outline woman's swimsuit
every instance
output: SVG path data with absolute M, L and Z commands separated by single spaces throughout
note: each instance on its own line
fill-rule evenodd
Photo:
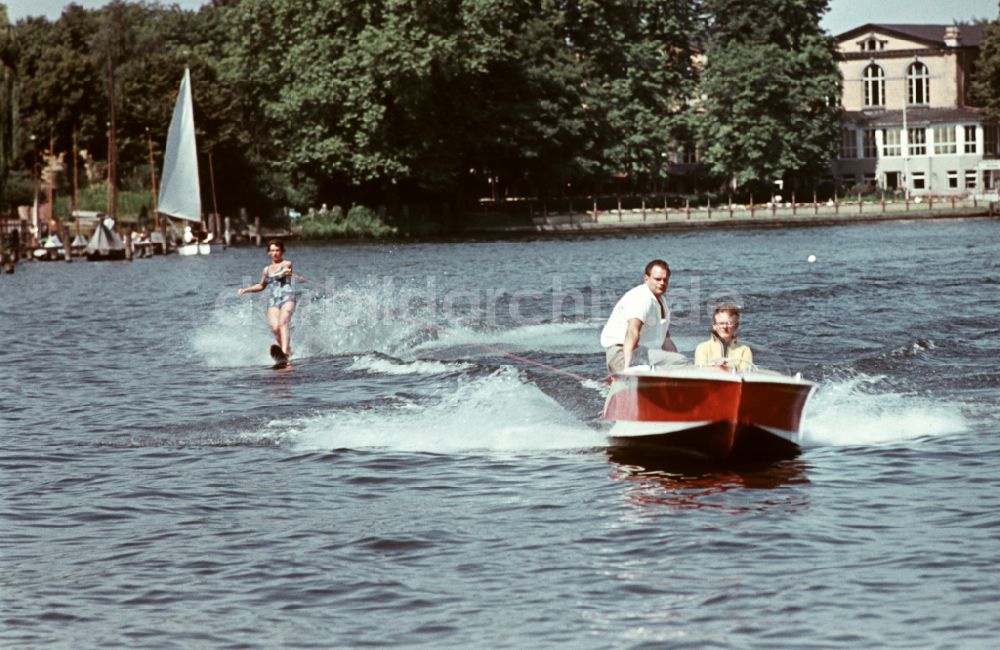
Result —
M 277 274 L 268 274 L 268 285 L 270 285 L 271 291 L 268 301 L 268 308 L 280 308 L 286 303 L 296 301 L 296 293 L 292 285 L 292 275 L 284 275 L 285 268 Z

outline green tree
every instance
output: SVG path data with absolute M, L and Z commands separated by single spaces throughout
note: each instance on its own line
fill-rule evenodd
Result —
M 13 28 L 8 21 L 6 6 L 0 3 L 0 212 L 4 211 L 7 206 L 6 188 L 8 175 L 11 169 L 14 158 L 15 132 L 17 106 L 16 101 L 16 71 L 18 63 L 19 49 L 18 42 Z
M 81 146 L 100 158 L 108 140 L 107 122 L 114 108 L 118 175 L 123 187 L 148 187 L 150 139 L 159 162 L 178 82 L 185 65 L 191 68 L 199 150 L 213 153 L 222 209 L 228 196 L 302 205 L 322 199 L 329 202 L 461 201 L 490 191 L 548 195 L 594 188 L 625 171 L 633 189 L 649 189 L 664 178 L 663 155 L 685 127 L 693 82 L 689 42 L 694 31 L 695 0 L 634 0 L 626 4 L 586 0 L 220 0 L 195 12 L 118 0 L 97 11 L 70 5 L 55 23 L 33 18 L 17 25 L 17 37 L 28 46 L 19 63 L 20 121 L 44 143 L 52 131 L 58 151 L 68 151 L 75 128 Z M 202 158 L 202 187 L 208 187 L 208 166 Z
M 226 10 L 231 51 L 221 67 L 222 80 L 237 87 L 251 157 L 270 172 L 262 179 L 273 196 L 294 202 L 314 201 L 322 185 L 388 187 L 409 179 L 432 186 L 441 182 L 440 166 L 446 166 L 453 124 L 449 124 L 450 104 L 434 91 L 455 74 L 461 13 L 458 2 L 312 0 L 247 0 Z
M 987 119 L 992 122 L 1000 122 L 1000 21 L 995 19 L 986 26 L 983 32 L 973 85 L 973 93 L 976 103 L 985 109 Z
M 19 66 L 19 114 L 21 146 L 27 155 L 33 155 L 26 141 L 33 135 L 39 151 L 48 149 L 51 136 L 56 152 L 71 151 L 74 129 L 80 147 L 101 158 L 106 150 L 107 101 L 91 51 L 91 42 L 99 24 L 95 13 L 71 4 L 55 22 L 34 17 L 18 24 L 18 34 L 25 47 Z M 65 184 L 68 180 L 64 177 L 59 180 Z
M 598 164 L 594 159 L 597 130 L 587 114 L 583 68 L 569 40 L 570 26 L 564 2 L 481 3 L 467 8 L 463 50 L 476 52 L 475 63 L 468 65 L 462 78 L 448 81 L 451 85 L 469 90 L 451 93 L 460 106 L 457 111 L 464 135 L 461 145 L 466 154 L 467 167 L 476 171 L 469 182 L 478 185 L 480 196 L 487 191 L 486 178 L 497 180 L 502 190 L 518 194 L 542 194 L 563 189 L 566 183 L 593 175 Z M 445 94 L 449 85 L 442 83 L 439 92 Z
M 695 72 L 691 44 L 698 27 L 696 5 L 688 0 L 638 0 L 626 3 L 608 3 L 591 0 L 566 4 L 571 24 L 570 41 L 582 63 L 585 80 L 585 102 L 592 127 L 598 135 L 595 170 L 603 179 L 622 172 L 628 175 L 632 188 L 650 190 L 655 182 L 665 179 L 666 168 L 664 156 L 686 127 L 688 119 L 687 110 L 694 90 Z
M 827 7 L 827 0 L 709 0 L 705 3 L 712 20 L 706 50 L 707 62 L 700 86 L 705 98 L 698 125 L 704 161 L 714 173 L 738 186 L 783 180 L 802 183 L 826 170 L 833 157 L 839 126 L 840 76 L 832 40 L 818 24 Z
M 390 195 L 403 187 L 412 194 L 484 192 L 486 179 L 497 179 L 511 192 L 562 192 L 568 184 L 599 182 L 624 168 L 643 183 L 662 174 L 662 159 L 692 87 L 690 37 L 695 13 L 690 0 L 627 3 L 503 0 L 488 2 L 435 1 L 247 0 L 228 9 L 230 56 L 219 66 L 224 81 L 237 85 L 252 158 L 270 169 L 264 182 L 272 196 L 293 202 L 310 201 L 329 188 L 371 188 Z

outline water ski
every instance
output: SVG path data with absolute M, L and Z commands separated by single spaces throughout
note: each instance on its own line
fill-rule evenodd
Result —
M 274 367 L 278 368 L 286 366 L 289 360 L 282 350 L 280 346 L 276 344 L 272 344 L 270 348 L 270 355 L 275 363 Z

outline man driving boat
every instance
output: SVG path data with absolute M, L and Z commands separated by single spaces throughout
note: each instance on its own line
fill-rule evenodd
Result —
M 710 366 L 731 367 L 737 370 L 747 370 L 753 365 L 752 353 L 749 347 L 738 342 L 736 334 L 740 324 L 740 309 L 731 303 L 717 306 L 713 315 L 712 333 L 710 339 L 699 344 L 695 351 L 695 364 L 701 366 Z

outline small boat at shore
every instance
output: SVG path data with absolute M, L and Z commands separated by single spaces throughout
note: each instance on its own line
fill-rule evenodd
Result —
M 52 232 L 46 238 L 41 247 L 32 251 L 33 258 L 39 261 L 52 261 L 65 259 L 65 247 L 58 234 Z
M 221 252 L 225 249 L 222 242 L 213 242 L 213 237 L 211 234 L 203 241 L 198 241 L 194 238 L 190 227 L 186 227 L 184 235 L 182 237 L 182 243 L 177 246 L 177 250 L 178 254 L 183 256 L 194 255 L 204 255 Z
M 81 234 L 79 232 L 71 242 L 71 255 L 74 257 L 81 257 L 85 255 L 89 240 Z
M 87 261 L 103 261 L 124 260 L 128 257 L 125 244 L 119 235 L 103 221 L 99 221 L 84 251 Z
M 626 448 L 638 452 L 685 456 L 714 461 L 741 460 L 774 460 L 795 457 L 799 452 L 801 414 L 816 385 L 798 376 L 789 376 L 760 368 L 741 372 L 711 367 L 677 366 L 664 369 L 629 368 L 614 375 L 602 418 L 615 422 L 608 435 L 611 448 Z
M 224 244 L 220 242 L 216 243 L 201 243 L 181 244 L 177 246 L 177 253 L 182 256 L 199 255 L 205 255 L 213 253 L 221 253 L 224 249 Z

